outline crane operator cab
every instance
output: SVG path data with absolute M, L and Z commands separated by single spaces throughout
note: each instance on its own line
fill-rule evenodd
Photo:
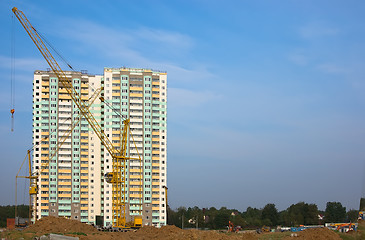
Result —
M 37 186 L 31 186 L 29 189 L 29 193 L 30 195 L 37 194 L 38 190 Z
M 111 183 L 115 182 L 114 176 L 113 172 L 109 172 L 104 175 L 105 180 L 107 183 Z

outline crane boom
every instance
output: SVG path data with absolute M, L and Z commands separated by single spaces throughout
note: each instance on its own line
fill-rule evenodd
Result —
M 15 15 L 22 25 L 35 44 L 42 55 L 57 77 L 72 99 L 75 104 L 79 108 L 81 113 L 87 120 L 92 128 L 101 140 L 104 145 L 107 149 L 110 154 L 117 155 L 119 154 L 119 151 L 115 149 L 110 140 L 105 135 L 104 131 L 91 113 L 87 108 L 87 105 L 82 101 L 79 93 L 73 88 L 72 83 L 67 77 L 66 73 L 63 71 L 49 50 L 36 30 L 31 24 L 22 11 L 20 11 L 15 6 L 12 10 Z
M 72 82 L 61 68 L 49 50 L 36 30 L 31 24 L 23 12 L 14 7 L 12 10 L 15 15 L 26 31 L 42 55 L 57 77 L 59 81 L 66 90 L 74 103 L 79 109 L 81 114 L 87 121 L 104 146 L 112 157 L 112 172 L 105 175 L 107 182 L 112 184 L 112 201 L 113 227 L 126 228 L 126 177 L 127 159 L 133 159 L 142 160 L 139 158 L 134 158 L 126 157 L 129 123 L 129 119 L 123 120 L 123 130 L 120 150 L 114 147 L 112 143 L 105 134 L 103 129 L 89 110 L 87 104 L 83 102 L 81 96 L 72 85 Z M 69 65 L 68 65 L 71 69 L 73 68 Z

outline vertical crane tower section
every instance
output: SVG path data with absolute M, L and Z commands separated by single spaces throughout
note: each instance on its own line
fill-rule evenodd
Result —
M 79 109 L 81 114 L 87 121 L 104 146 L 112 157 L 112 172 L 106 174 L 106 181 L 112 184 L 112 200 L 113 222 L 113 227 L 123 228 L 127 228 L 126 217 L 126 177 L 127 160 L 131 159 L 142 160 L 139 158 L 126 158 L 128 134 L 130 133 L 129 124 L 130 123 L 129 119 L 123 120 L 123 129 L 120 150 L 116 149 L 106 135 L 103 129 L 89 110 L 88 104 L 82 101 L 80 94 L 76 91 L 72 85 L 72 83 L 65 73 L 61 68 L 49 50 L 36 30 L 31 24 L 23 12 L 14 7 L 12 10 L 15 15 L 26 31 L 46 61 L 53 71 L 62 85 L 70 96 L 72 100 Z M 135 217 L 134 225 L 136 226 L 136 219 Z M 142 225 L 138 220 L 138 226 Z
M 29 223 L 36 220 L 37 206 L 36 201 L 36 197 L 38 190 L 37 181 L 41 174 L 49 168 L 49 162 L 57 155 L 58 151 L 65 141 L 68 138 L 72 131 L 81 120 L 80 116 L 68 129 L 66 133 L 59 141 L 58 145 L 55 150 L 50 153 L 48 161 L 46 163 L 42 163 L 41 168 L 36 171 L 32 172 L 31 165 L 31 153 L 34 149 L 35 146 L 28 150 L 26 157 L 23 162 L 16 176 L 16 185 L 15 194 L 16 192 L 15 201 L 16 202 L 15 209 L 15 217 L 17 217 L 17 178 L 24 178 L 29 179 Z M 19 176 L 19 173 L 24 163 L 25 159 L 28 159 L 29 169 L 29 176 Z M 89 107 L 95 101 L 102 89 L 99 87 L 89 99 Z M 42 141 L 48 139 L 49 137 L 44 138 L 40 140 Z

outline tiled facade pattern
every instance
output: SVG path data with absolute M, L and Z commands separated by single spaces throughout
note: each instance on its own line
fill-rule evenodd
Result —
M 33 165 L 34 171 L 40 169 L 42 164 L 48 165 L 47 169 L 42 171 L 38 183 L 38 193 L 36 199 L 37 208 L 36 219 L 46 216 L 62 216 L 90 223 L 96 223 L 97 219 L 102 219 L 105 226 L 112 223 L 112 187 L 104 180 L 104 174 L 112 170 L 112 161 L 111 157 L 89 125 L 86 119 L 81 116 L 79 110 L 53 73 L 48 71 L 35 71 L 33 89 L 33 143 L 36 147 L 33 153 Z M 128 160 L 127 173 L 127 221 L 131 221 L 134 215 L 143 215 L 143 224 L 148 225 L 161 226 L 166 225 L 166 199 L 165 195 L 167 150 L 166 113 L 166 100 L 167 77 L 166 73 L 144 69 L 122 68 L 104 68 L 104 75 L 91 75 L 79 72 L 67 72 L 75 90 L 80 94 L 82 101 L 90 102 L 95 92 L 101 92 L 94 102 L 89 104 L 89 109 L 115 147 L 119 149 L 121 142 L 121 134 L 123 127 L 123 119 L 129 118 L 133 139 L 129 135 L 127 155 L 133 158 L 140 156 L 142 161 L 136 160 Z M 104 98 L 104 102 L 100 101 L 99 97 Z

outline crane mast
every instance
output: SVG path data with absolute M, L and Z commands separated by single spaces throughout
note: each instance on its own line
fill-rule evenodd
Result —
M 134 158 L 126 157 L 127 149 L 127 144 L 129 129 L 129 119 L 123 120 L 123 129 L 120 150 L 114 147 L 112 143 L 105 134 L 103 129 L 89 110 L 87 103 L 85 103 L 80 95 L 72 85 L 72 81 L 70 81 L 65 72 L 61 68 L 49 50 L 36 30 L 31 24 L 23 12 L 14 7 L 12 10 L 15 15 L 26 31 L 54 73 L 73 101 L 80 111 L 81 115 L 86 119 L 93 130 L 109 153 L 112 157 L 112 172 L 106 174 L 105 179 L 107 182 L 112 184 L 112 201 L 113 223 L 113 227 L 126 228 L 126 174 L 127 160 L 131 159 L 142 160 L 139 158 Z M 73 68 L 69 65 L 71 69 Z
M 26 157 L 23 162 L 16 176 L 16 185 L 15 194 L 16 192 L 15 200 L 16 204 L 15 205 L 15 217 L 17 217 L 17 178 L 24 178 L 29 179 L 29 224 L 32 220 L 32 216 L 36 217 L 37 208 L 36 199 L 36 195 L 38 192 L 37 181 L 43 172 L 49 169 L 49 164 L 51 160 L 55 157 L 58 151 L 63 144 L 70 135 L 73 130 L 76 126 L 81 120 L 81 116 L 80 118 L 76 119 L 59 141 L 57 146 L 54 151 L 49 154 L 49 158 L 47 162 L 43 163 L 38 171 L 32 172 L 31 165 L 31 153 L 34 149 L 34 145 L 32 148 L 28 149 Z M 19 173 L 26 159 L 28 160 L 29 174 L 28 176 L 19 176 Z M 89 99 L 89 106 L 95 101 L 102 89 L 103 88 L 98 88 L 94 93 Z M 48 139 L 49 137 L 44 138 L 40 140 L 42 141 Z

